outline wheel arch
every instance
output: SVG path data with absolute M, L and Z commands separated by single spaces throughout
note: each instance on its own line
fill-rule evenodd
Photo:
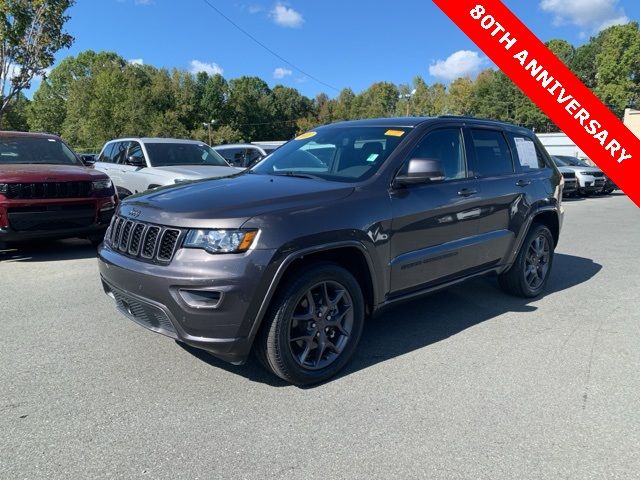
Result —
M 265 295 L 254 322 L 249 336 L 253 340 L 263 322 L 265 316 L 275 294 L 287 279 L 311 264 L 325 262 L 334 262 L 340 265 L 354 275 L 361 287 L 365 301 L 366 315 L 372 314 L 379 302 L 379 294 L 376 288 L 375 270 L 370 255 L 364 246 L 358 240 L 320 245 L 303 249 L 290 254 L 282 261 Z

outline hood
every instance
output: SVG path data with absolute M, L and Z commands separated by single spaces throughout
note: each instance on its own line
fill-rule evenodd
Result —
M 108 178 L 106 174 L 95 169 L 79 165 L 28 164 L 0 164 L 0 183 L 26 183 L 80 181 L 90 181 L 104 179 Z
M 251 217 L 279 212 L 317 208 L 325 206 L 332 201 L 346 197 L 353 192 L 354 186 L 344 183 L 302 178 L 251 174 L 247 173 L 225 178 L 202 180 L 191 183 L 160 188 L 150 192 L 129 197 L 121 204 L 120 213 L 127 217 L 132 209 L 139 210 L 135 213 L 137 220 L 179 227 L 202 228 L 212 227 L 229 228 L 238 228 Z
M 575 171 L 573 168 L 562 166 L 557 166 L 558 170 L 562 173 L 575 173 Z
M 224 166 L 200 165 L 187 165 L 183 166 L 176 166 L 154 167 L 153 168 L 160 171 L 170 172 L 177 177 L 192 180 L 196 180 L 206 178 L 213 178 L 232 175 L 244 170 L 232 167 Z
M 566 171 L 581 172 L 601 172 L 601 169 L 595 167 L 573 166 L 562 166 L 564 167 L 559 167 L 559 170 L 562 171 L 562 169 L 566 169 Z

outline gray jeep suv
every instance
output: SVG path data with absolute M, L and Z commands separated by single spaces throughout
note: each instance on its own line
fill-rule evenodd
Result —
M 105 292 L 115 300 L 118 309 L 132 320 L 149 329 L 210 352 L 220 358 L 236 364 L 244 363 L 253 348 L 265 366 L 283 379 L 298 385 L 320 382 L 336 374 L 348 362 L 356 348 L 366 319 L 391 303 L 433 291 L 476 276 L 495 274 L 506 292 L 525 297 L 540 296 L 548 280 L 562 222 L 562 175 L 531 131 L 498 122 L 458 117 L 424 118 L 373 119 L 332 124 L 298 136 L 251 169 L 230 177 L 189 182 L 130 197 L 122 202 L 99 251 L 99 268 Z

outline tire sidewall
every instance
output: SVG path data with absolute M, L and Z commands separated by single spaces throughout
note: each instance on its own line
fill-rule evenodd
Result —
M 523 292 L 529 297 L 537 297 L 544 291 L 549 280 L 553 265 L 555 247 L 553 237 L 550 231 L 546 226 L 537 224 L 533 226 L 527 236 L 520 253 L 518 261 L 519 277 Z M 532 289 L 527 282 L 525 277 L 526 265 L 526 256 L 530 245 L 533 240 L 542 233 L 545 236 L 549 244 L 549 268 L 542 284 L 536 289 Z

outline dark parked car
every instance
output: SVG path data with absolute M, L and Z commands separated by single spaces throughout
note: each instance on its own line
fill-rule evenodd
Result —
M 38 238 L 61 238 L 78 237 L 87 238 L 95 244 L 100 243 L 115 211 L 117 196 L 108 175 L 87 167 L 59 137 L 52 135 L 16 132 L 0 132 L 0 243 L 11 243 Z
M 549 156 L 531 131 L 498 122 L 456 117 L 375 119 L 332 124 L 302 135 L 283 146 L 252 169 L 231 178 L 203 180 L 130 197 L 120 207 L 98 256 L 104 291 L 114 299 L 120 312 L 145 327 L 206 351 L 232 363 L 243 364 L 253 347 L 264 365 L 285 380 L 299 385 L 322 381 L 337 373 L 349 360 L 357 346 L 366 318 L 388 305 L 480 275 L 497 274 L 501 286 L 511 294 L 532 298 L 542 293 L 548 280 L 562 223 L 562 177 Z M 400 320 L 392 328 L 403 328 Z

